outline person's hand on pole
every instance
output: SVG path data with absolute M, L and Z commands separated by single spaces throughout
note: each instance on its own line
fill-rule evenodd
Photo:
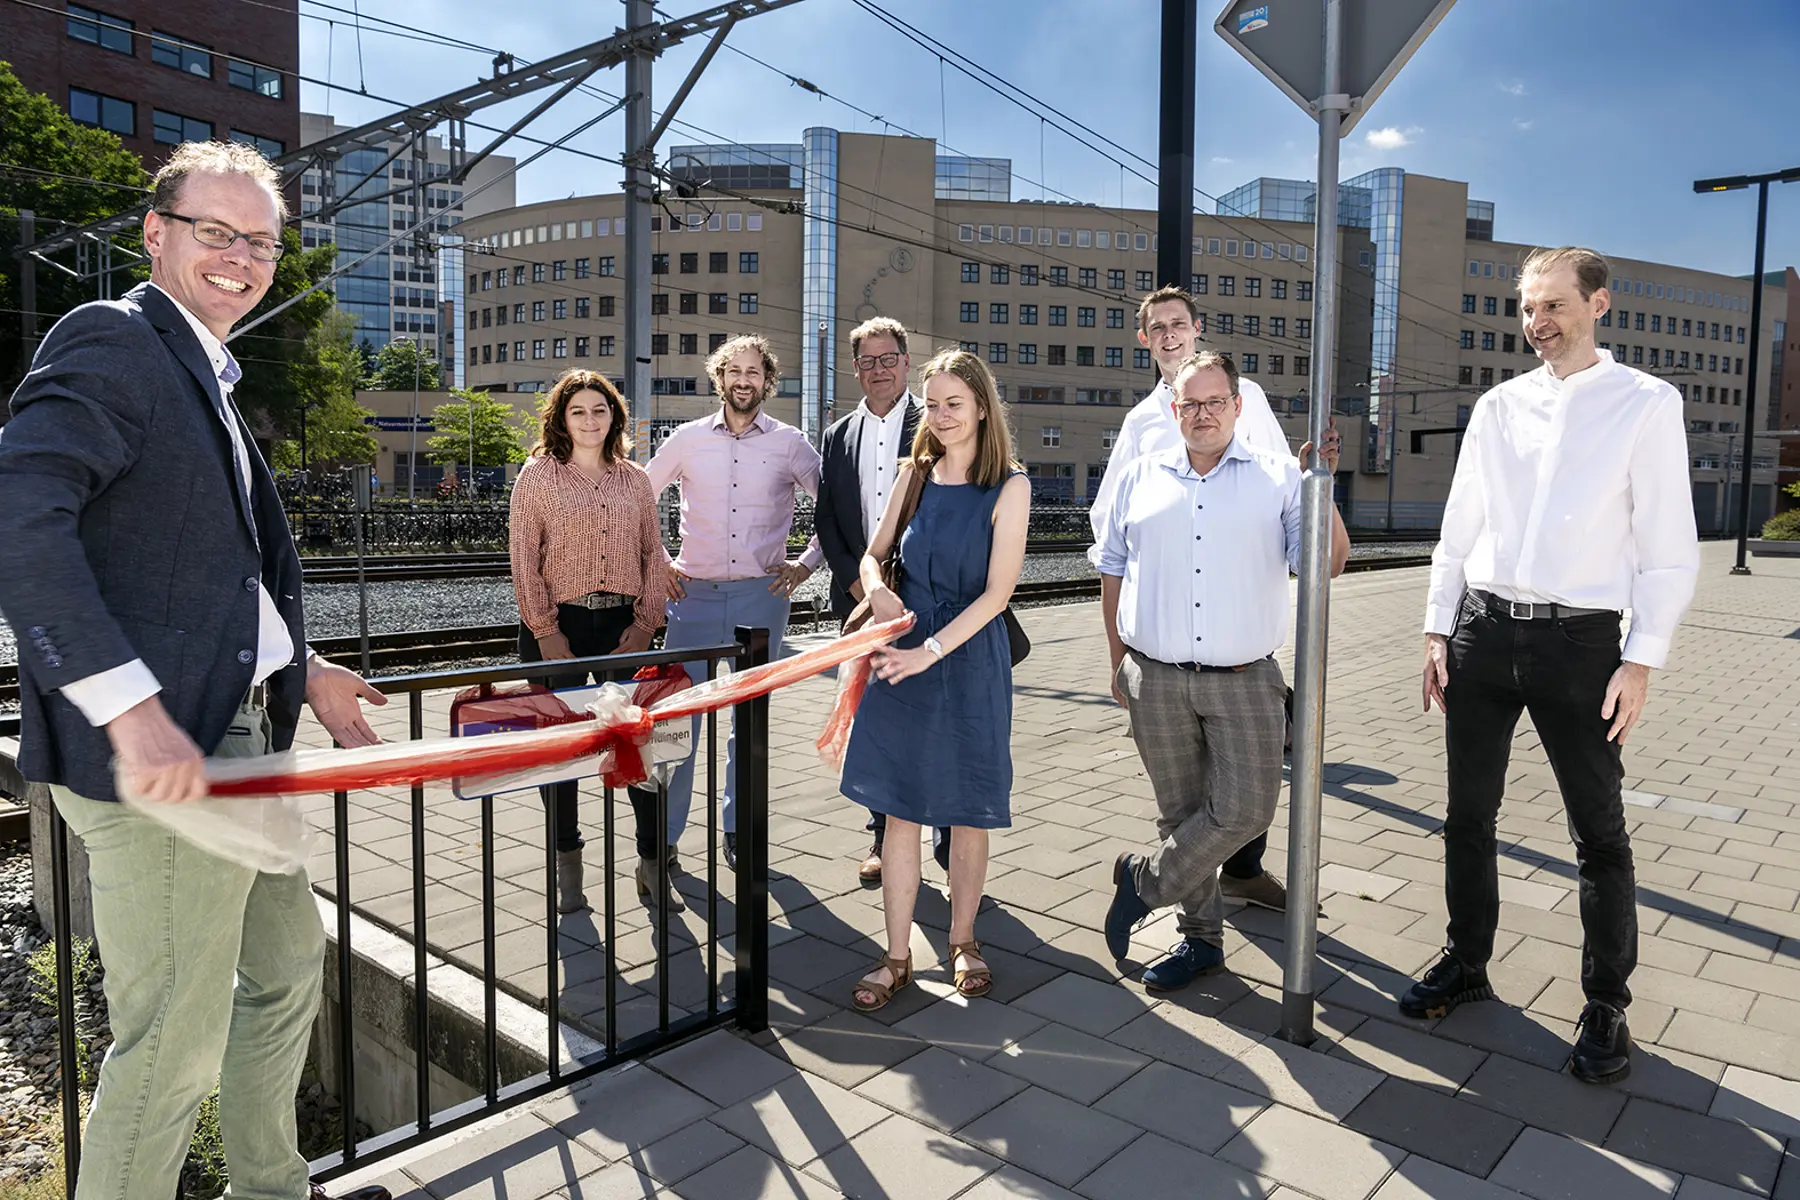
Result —
M 147 800 L 168 803 L 183 803 L 205 797 L 207 789 L 203 753 L 189 735 L 172 720 L 156 694 L 116 717 L 105 726 L 117 760 L 117 769 L 126 788 Z
M 1440 711 L 1447 712 L 1447 704 L 1444 690 L 1448 681 L 1448 656 L 1447 639 L 1441 634 L 1427 634 L 1422 679 L 1423 710 L 1428 712 L 1434 702 Z

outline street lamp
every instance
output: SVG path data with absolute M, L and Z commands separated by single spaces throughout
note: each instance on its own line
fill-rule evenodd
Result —
M 1764 285 L 1766 226 L 1769 183 L 1774 182 L 1790 183 L 1800 180 L 1800 167 L 1758 175 L 1743 175 L 1696 181 L 1693 185 L 1696 194 L 1740 190 L 1755 184 L 1758 191 L 1758 210 L 1755 242 L 1754 279 L 1749 348 L 1749 378 L 1747 382 L 1738 520 L 1737 559 L 1731 573 L 1735 575 L 1751 574 L 1746 562 L 1751 495 L 1751 472 L 1758 373 L 1759 369 L 1760 326 Z

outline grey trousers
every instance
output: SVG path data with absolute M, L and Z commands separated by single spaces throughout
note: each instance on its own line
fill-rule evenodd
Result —
M 324 932 L 306 873 L 279 875 L 258 872 L 213 856 L 121 804 L 93 801 L 58 786 L 51 790 L 57 807 L 88 850 L 96 936 L 105 970 L 104 987 L 114 1041 L 102 1065 L 92 1109 L 84 1133 L 76 1200 L 168 1200 L 174 1193 L 200 1105 L 218 1081 L 221 1130 L 230 1178 L 227 1196 L 259 1200 L 300 1200 L 309 1193 L 307 1164 L 298 1151 L 294 1101 L 321 993 Z M 243 709 L 215 755 L 234 758 L 267 752 L 267 717 L 261 710 Z
M 1140 896 L 1152 909 L 1179 904 L 1178 929 L 1189 939 L 1222 945 L 1223 908 L 1216 877 L 1220 866 L 1249 841 L 1266 830 L 1273 818 L 1280 790 L 1283 755 L 1285 686 L 1279 666 L 1272 660 L 1259 661 L 1240 672 L 1197 672 L 1174 667 L 1129 651 L 1119 667 L 1118 682 L 1127 698 L 1133 735 L 1158 805 L 1158 848 L 1137 862 L 1134 880 Z

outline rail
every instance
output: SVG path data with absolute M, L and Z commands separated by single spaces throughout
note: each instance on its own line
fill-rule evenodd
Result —
M 334 793 L 332 902 L 336 916 L 337 1070 L 343 1129 L 340 1147 L 310 1165 L 315 1180 L 323 1181 L 531 1099 L 730 1022 L 753 1032 L 768 1024 L 768 698 L 736 704 L 732 717 L 737 739 L 738 856 L 730 935 L 719 930 L 717 722 L 709 713 L 704 728 L 706 806 L 705 953 L 708 986 L 705 1008 L 671 1019 L 668 891 L 658 887 L 655 907 L 657 1008 L 656 1028 L 629 1038 L 619 1037 L 614 789 L 604 788 L 604 883 L 587 891 L 604 895 L 604 1042 L 600 1053 L 563 1062 L 554 811 L 545 804 L 544 892 L 546 1068 L 503 1084 L 500 1079 L 493 795 L 480 797 L 482 901 L 482 1091 L 474 1099 L 433 1111 L 431 1083 L 425 788 L 411 788 L 411 1008 L 414 1054 L 414 1120 L 359 1141 L 357 1134 L 356 1020 L 349 792 Z M 50 827 L 66 1193 L 73 1197 L 80 1158 L 80 1099 L 70 1082 L 79 1078 L 71 960 L 73 949 L 67 827 L 52 807 Z M 704 661 L 708 679 L 728 659 L 738 672 L 768 661 L 769 631 L 739 627 L 733 644 L 558 662 L 559 671 L 582 670 L 608 680 L 627 679 L 643 666 Z M 410 738 L 423 738 L 426 693 L 543 677 L 545 663 L 413 674 L 381 680 L 389 697 L 407 697 Z M 722 936 L 732 936 L 733 958 L 732 1002 L 722 1003 L 718 956 Z M 658 860 L 667 851 L 666 788 L 657 788 Z

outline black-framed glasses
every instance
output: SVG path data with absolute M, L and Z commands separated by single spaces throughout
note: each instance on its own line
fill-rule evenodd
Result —
M 1230 403 L 1230 398 L 1201 401 L 1180 401 L 1171 406 L 1181 419 L 1191 419 L 1203 411 L 1209 416 L 1216 417 L 1222 415 Z
M 879 355 L 865 355 L 858 357 L 854 360 L 857 369 L 863 371 L 873 370 L 878 366 L 891 369 L 898 365 L 901 355 L 896 352 L 890 352 Z
M 285 248 L 281 241 L 260 235 L 241 233 L 217 221 L 158 210 L 160 216 L 185 223 L 190 227 L 194 239 L 201 244 L 216 249 L 227 249 L 240 239 L 245 242 L 252 257 L 264 262 L 276 262 L 283 256 Z

